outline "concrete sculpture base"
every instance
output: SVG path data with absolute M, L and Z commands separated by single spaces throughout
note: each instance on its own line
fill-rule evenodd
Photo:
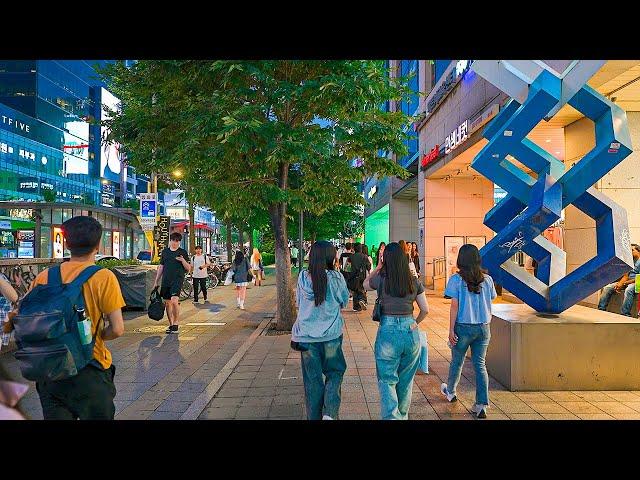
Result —
M 491 331 L 492 336 L 486 359 L 488 373 L 511 391 L 613 390 L 617 391 L 640 390 L 640 320 L 578 305 L 573 306 L 558 315 L 539 314 L 525 304 L 494 304 Z

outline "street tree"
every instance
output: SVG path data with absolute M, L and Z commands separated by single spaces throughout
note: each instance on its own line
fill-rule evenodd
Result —
M 380 107 L 387 102 L 401 100 L 409 95 L 401 78 L 391 78 L 382 61 L 331 60 L 205 61 L 139 61 L 130 68 L 117 64 L 106 69 L 104 78 L 123 103 L 123 109 L 104 123 L 111 131 L 109 138 L 124 144 L 131 165 L 160 170 L 179 166 L 200 184 L 212 183 L 228 205 L 254 206 L 267 212 L 275 240 L 278 329 L 289 330 L 296 318 L 296 313 L 288 247 L 287 209 L 322 214 L 331 206 L 341 204 L 356 205 L 362 197 L 353 185 L 370 175 L 407 177 L 407 171 L 379 152 L 406 154 L 406 132 L 413 119 L 401 112 L 388 112 Z M 300 179 L 293 188 L 290 179 L 294 177 Z M 352 165 L 355 158 L 360 159 L 359 166 Z

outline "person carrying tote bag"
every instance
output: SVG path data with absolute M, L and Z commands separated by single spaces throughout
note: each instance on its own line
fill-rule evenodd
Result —
M 428 306 L 424 288 L 420 282 L 410 273 L 408 257 L 404 249 L 395 241 L 386 246 L 383 259 L 365 281 L 364 286 L 369 290 L 376 290 L 380 287 L 380 321 L 374 348 L 376 363 L 376 368 L 381 406 L 381 418 L 387 420 L 404 420 L 408 419 L 414 377 L 419 365 L 421 346 L 418 324 L 425 318 L 428 312 Z M 420 311 L 416 319 L 413 316 L 414 301 L 418 304 Z

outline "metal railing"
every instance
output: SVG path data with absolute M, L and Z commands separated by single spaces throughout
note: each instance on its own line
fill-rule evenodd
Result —
M 436 280 L 441 279 L 445 277 L 446 265 L 446 260 L 444 256 L 440 257 L 435 257 L 431 262 L 427 262 L 427 265 L 425 279 L 425 287 L 431 290 L 435 290 L 435 286 Z

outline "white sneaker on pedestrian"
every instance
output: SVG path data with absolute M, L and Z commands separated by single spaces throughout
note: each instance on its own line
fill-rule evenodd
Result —
M 453 402 L 457 401 L 457 399 L 456 395 L 449 393 L 447 389 L 447 385 L 446 383 L 442 383 L 440 388 L 441 392 L 449 402 Z
M 481 405 L 475 404 L 473 408 L 474 413 L 476 414 L 477 418 L 483 419 L 488 417 L 487 416 L 486 411 L 488 407 L 485 405 Z
M 333 418 L 327 415 L 323 415 L 322 421 L 323 420 L 334 420 Z
M 239 306 L 239 307 L 241 310 L 245 310 L 244 304 L 242 302 Z

